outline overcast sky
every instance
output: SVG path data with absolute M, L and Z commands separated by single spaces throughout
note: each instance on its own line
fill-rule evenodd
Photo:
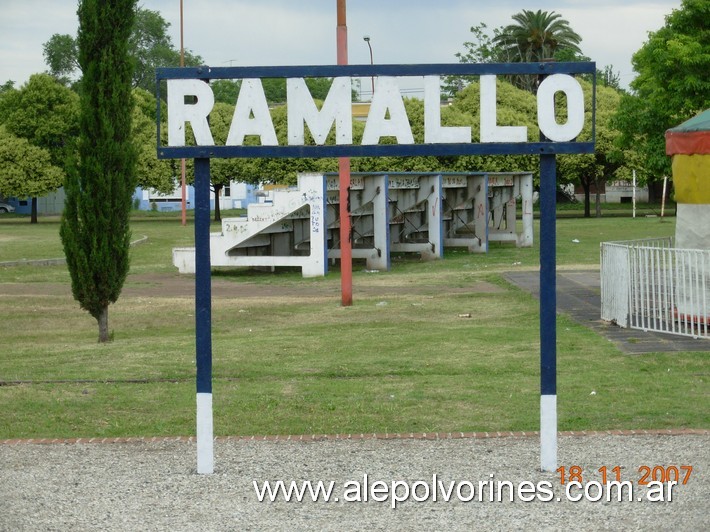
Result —
M 582 38 L 581 49 L 602 69 L 608 64 L 621 73 L 621 85 L 628 86 L 634 76 L 631 65 L 631 55 L 647 41 L 649 32 L 657 30 L 665 24 L 665 16 L 680 7 L 681 0 L 595 0 L 526 1 L 498 0 L 487 2 L 471 0 L 350 0 L 346 4 L 350 64 L 370 63 L 369 49 L 362 36 L 370 35 L 375 64 L 456 63 L 455 53 L 464 51 L 463 43 L 472 39 L 471 26 L 484 23 L 491 29 L 512 23 L 511 16 L 524 9 L 554 11 L 562 15 Z M 184 46 L 200 55 L 209 66 L 250 66 L 336 64 L 336 0 L 184 0 Z M 73 0 L 0 0 L 0 84 L 12 79 L 19 88 L 34 73 L 46 71 L 41 45 L 55 33 L 76 35 L 77 23 L 76 10 L 77 2 Z M 175 46 L 180 44 L 180 0 L 140 0 L 139 6 L 158 11 L 171 24 L 169 32 Z

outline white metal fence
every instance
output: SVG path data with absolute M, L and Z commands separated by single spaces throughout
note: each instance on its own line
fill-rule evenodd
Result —
M 601 318 L 616 323 L 620 326 L 687 336 L 710 338 L 710 250 L 682 249 L 674 248 L 672 238 L 605 243 L 601 243 Z

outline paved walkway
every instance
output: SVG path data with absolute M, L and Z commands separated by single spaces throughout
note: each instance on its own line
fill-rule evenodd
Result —
M 624 328 L 602 321 L 600 317 L 601 300 L 600 293 L 600 272 L 593 270 L 557 271 L 557 301 L 558 311 L 570 315 L 575 321 L 596 331 L 613 342 L 624 352 L 630 354 L 640 354 L 654 352 L 710 351 L 710 339 L 694 339 L 690 337 L 643 331 L 629 328 Z M 505 272 L 505 279 L 539 298 L 539 271 L 534 271 Z

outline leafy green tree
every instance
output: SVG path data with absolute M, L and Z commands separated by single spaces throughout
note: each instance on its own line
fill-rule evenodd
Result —
M 382 157 L 367 157 L 351 159 L 351 170 L 362 172 L 395 171 L 418 171 L 422 172 L 435 171 L 443 169 L 439 158 L 431 156 L 401 157 L 386 156 Z M 410 126 L 415 143 L 424 144 L 424 104 L 422 100 L 414 98 L 404 98 L 404 104 Z M 360 122 L 355 122 L 357 127 L 354 132 L 354 141 L 360 144 L 364 130 L 364 125 Z M 384 137 L 380 140 L 381 144 L 393 143 L 397 141 L 393 138 Z M 447 116 L 442 116 L 442 122 L 447 126 Z M 332 171 L 338 170 L 335 165 Z
M 464 52 L 457 52 L 455 55 L 461 63 L 486 63 L 499 61 L 499 51 L 492 39 L 501 33 L 502 28 L 493 30 L 493 36 L 491 36 L 487 30 L 488 26 L 484 23 L 480 23 L 479 25 L 470 27 L 470 31 L 473 35 L 475 41 L 467 41 L 463 43 L 465 50 Z
M 176 67 L 180 65 L 180 50 L 174 46 L 168 32 L 170 24 L 164 20 L 158 11 L 153 11 L 148 9 L 138 8 L 136 15 L 136 21 L 129 42 L 130 50 L 129 54 L 135 62 L 135 68 L 133 76 L 133 86 L 142 88 L 154 93 L 155 85 L 155 69 L 159 67 Z M 185 66 L 197 66 L 203 64 L 202 58 L 191 51 L 186 49 L 184 53 Z
M 129 219 L 135 182 L 136 151 L 131 135 L 133 101 L 131 90 L 132 71 L 128 45 L 135 14 L 135 0 L 81 0 L 78 7 L 79 23 L 78 44 L 82 75 L 79 156 L 78 167 L 68 173 L 66 181 L 66 202 L 60 230 L 75 299 L 98 321 L 99 343 L 110 340 L 108 325 L 108 306 L 118 299 L 129 268 L 129 250 L 130 238 Z
M 332 78 L 306 78 L 305 81 L 308 88 L 312 96 L 316 100 L 325 100 L 330 90 L 332 83 Z M 353 89 L 351 92 L 351 97 L 354 102 L 357 98 L 357 94 Z
M 537 170 L 537 159 L 531 156 L 498 156 L 494 157 L 472 156 L 450 157 L 398 157 L 388 156 L 384 157 L 360 157 L 351 159 L 351 171 L 357 172 L 400 171 L 502 171 Z M 271 159 L 243 159 L 240 167 L 231 169 L 229 173 L 234 180 L 252 183 L 270 183 L 295 184 L 297 174 L 301 172 L 336 172 L 338 167 L 336 159 L 299 159 L 275 158 Z M 498 79 L 498 125 L 524 125 L 528 127 L 529 140 L 534 141 L 539 137 L 536 118 L 536 97 L 530 93 L 517 88 L 504 80 Z M 442 109 L 441 119 L 444 126 L 470 126 L 474 143 L 480 136 L 480 92 L 478 83 L 472 83 L 459 94 L 451 105 Z M 406 98 L 404 103 L 415 142 L 424 143 L 424 104 L 420 99 Z M 279 145 L 285 145 L 287 134 L 287 106 L 273 108 L 271 114 Z M 353 126 L 353 144 L 360 144 L 364 130 L 364 122 L 354 121 Z M 222 120 L 213 112 L 209 119 L 214 132 Z M 325 143 L 334 145 L 334 130 L 332 129 Z M 313 140 L 306 129 L 305 144 L 312 144 Z M 384 137 L 380 143 L 392 143 L 397 141 Z M 256 142 L 253 138 L 246 137 L 245 144 Z M 215 143 L 221 142 L 215 132 Z
M 176 178 L 180 173 L 180 161 L 172 159 L 158 159 L 156 152 L 157 139 L 156 124 L 156 99 L 153 94 L 137 87 L 133 92 L 134 109 L 133 110 L 132 125 L 134 145 L 137 152 L 137 185 L 145 189 L 150 188 L 165 194 L 172 192 L 176 184 Z M 167 136 L 167 127 L 165 123 L 165 118 L 167 114 L 164 108 L 161 112 L 162 128 L 161 136 Z
M 11 80 L 8 80 L 0 86 L 0 95 L 4 93 L 8 92 L 15 89 L 14 88 L 15 82 Z
M 690 118 L 708 107 L 710 90 L 710 34 L 710 3 L 706 0 L 683 0 L 680 9 L 674 10 L 667 16 L 664 27 L 649 35 L 649 39 L 632 57 L 633 66 L 638 75 L 630 84 L 633 93 L 623 96 L 614 124 L 622 133 L 620 143 L 624 148 L 635 147 L 640 151 L 643 172 L 658 179 L 670 174 L 670 160 L 665 154 L 665 131 Z
M 628 155 L 619 150 L 617 146 L 617 140 L 619 133 L 612 125 L 612 119 L 618 108 L 621 97 L 621 93 L 613 88 L 598 84 L 596 95 L 596 127 L 595 154 L 562 155 L 558 159 L 558 174 L 562 182 L 580 184 L 584 191 L 584 217 L 591 217 L 591 190 L 594 186 L 596 190 L 596 216 L 601 217 L 600 192 L 603 184 L 610 180 L 627 177 L 621 169 L 625 166 Z M 589 82 L 581 81 L 582 87 L 585 94 L 585 126 L 578 139 L 586 141 L 591 140 L 591 95 L 592 87 Z
M 180 50 L 174 47 L 168 32 L 170 24 L 162 18 L 159 12 L 138 7 L 135 17 L 136 22 L 131 34 L 129 45 L 129 55 L 134 64 L 134 73 L 132 79 L 133 86 L 142 88 L 152 93 L 155 89 L 155 69 L 159 67 L 177 67 L 180 63 Z M 50 74 L 66 83 L 78 80 L 83 72 L 78 57 L 78 41 L 69 35 L 54 34 L 43 46 L 45 61 L 49 68 Z M 202 57 L 189 50 L 185 50 L 185 66 L 197 66 L 203 63 Z
M 54 34 L 47 42 L 43 44 L 43 54 L 45 58 L 45 62 L 49 68 L 49 72 L 65 85 L 70 85 L 75 79 L 76 73 L 80 71 L 78 60 L 78 52 L 76 39 L 66 34 Z
M 474 40 L 463 42 L 464 52 L 458 52 L 454 55 L 460 63 L 473 63 L 477 64 L 495 62 L 498 60 L 498 51 L 493 41 L 493 37 L 488 31 L 488 26 L 484 23 L 480 23 L 479 25 L 470 27 Z M 452 98 L 467 85 L 476 79 L 476 78 L 456 76 L 447 76 L 444 80 L 442 88 L 442 95 L 446 97 Z M 502 28 L 492 30 L 495 35 L 499 34 Z
M 496 90 L 497 110 L 497 124 L 501 126 L 526 126 L 528 131 L 528 141 L 536 141 L 540 138 L 536 115 L 537 109 L 536 97 L 529 92 L 516 87 L 504 79 L 498 77 Z M 452 171 L 514 171 L 529 170 L 536 171 L 538 166 L 536 157 L 522 155 L 508 155 L 504 156 L 467 156 L 448 158 L 440 158 L 441 166 Z M 457 95 L 452 104 L 442 111 L 442 124 L 449 126 L 469 125 L 472 129 L 473 142 L 478 142 L 480 138 L 480 84 L 476 82 L 469 85 Z
M 232 158 L 215 158 L 211 160 L 210 167 L 211 188 L 215 195 L 215 212 L 214 217 L 215 221 L 221 221 L 221 215 L 219 198 L 224 187 L 229 185 L 231 181 L 244 182 L 254 184 L 266 181 L 260 178 L 262 174 L 256 171 L 257 167 L 262 165 L 264 159 Z M 210 114 L 210 128 L 216 145 L 225 145 L 234 113 L 234 104 L 222 102 L 216 102 Z M 194 175 L 193 160 L 188 160 L 186 166 L 186 180 L 189 184 L 194 182 Z M 257 137 L 247 136 L 244 144 L 251 145 L 258 145 Z M 187 141 L 188 144 L 194 144 L 194 137 L 189 129 Z
M 9 132 L 19 137 L 25 138 L 35 145 L 50 150 L 54 164 L 61 166 L 67 156 L 67 151 L 74 148 L 72 141 L 78 130 L 79 99 L 75 93 L 59 84 L 54 78 L 46 74 L 34 74 L 21 89 L 10 91 L 4 96 L 2 105 L 5 115 L 0 120 L 5 124 Z
M 231 180 L 235 179 L 239 180 L 239 169 L 247 163 L 244 159 L 234 158 L 226 159 L 224 158 L 212 159 L 210 167 L 210 172 L 211 184 L 215 197 L 215 212 L 214 217 L 215 221 L 221 221 L 220 203 L 219 198 L 224 187 L 229 185 Z M 225 144 L 234 112 L 234 105 L 223 103 L 216 103 L 210 115 L 210 128 L 217 144 Z
M 293 159 L 285 158 L 263 158 L 259 159 L 246 159 L 234 160 L 230 171 L 234 180 L 255 184 L 264 183 L 295 184 L 297 174 L 301 172 L 312 172 L 319 171 L 321 160 L 306 158 Z M 287 108 L 284 104 L 271 109 L 271 115 L 279 145 L 287 145 Z M 258 144 L 257 138 L 248 135 L 245 139 L 245 144 L 250 145 Z M 332 130 L 326 143 L 334 143 L 334 134 Z M 314 142 L 307 132 L 305 138 L 305 143 L 310 144 Z
M 220 79 L 211 81 L 210 85 L 214 94 L 215 102 L 227 103 L 234 106 L 238 97 L 241 81 L 239 80 Z M 287 98 L 286 89 L 286 81 L 282 78 L 266 78 L 262 80 L 262 84 L 267 102 L 272 105 L 282 104 L 286 102 Z M 306 78 L 306 83 L 314 99 L 319 100 L 325 100 L 328 94 L 332 82 L 332 78 Z M 353 99 L 355 99 L 355 93 L 353 93 Z
M 44 149 L 49 153 L 51 165 L 65 169 L 75 151 L 78 128 L 79 98 L 74 92 L 64 86 L 51 76 L 46 74 L 34 74 L 20 90 L 11 89 L 1 94 L 0 101 L 0 123 L 4 124 L 8 133 L 26 140 L 33 145 Z M 35 178 L 43 184 L 39 186 L 29 185 L 25 189 L 41 191 L 43 195 L 61 187 L 61 181 L 53 188 L 46 188 L 50 182 L 39 176 Z M 37 197 L 32 195 L 32 210 L 31 223 L 37 223 Z
M 355 172 L 395 171 L 456 171 L 460 172 L 479 171 L 538 171 L 538 162 L 535 156 L 509 155 L 504 156 L 414 157 L 360 157 L 351 159 L 351 169 Z M 337 161 L 333 159 L 297 159 L 275 158 L 271 159 L 238 159 L 212 160 L 213 187 L 217 189 L 227 184 L 229 180 L 242 181 L 254 184 L 263 183 L 295 184 L 298 172 L 337 172 Z M 525 126 L 528 130 L 528 141 L 539 140 L 539 129 L 537 123 L 537 104 L 535 95 L 520 89 L 503 79 L 497 79 L 497 124 L 503 126 Z M 441 108 L 441 121 L 444 126 L 471 126 L 472 141 L 477 142 L 480 137 L 480 85 L 476 82 L 469 85 L 455 97 L 451 105 Z M 210 125 L 216 144 L 224 144 L 233 114 L 233 105 L 217 104 L 210 116 Z M 405 99 L 404 103 L 414 138 L 417 143 L 424 143 L 424 103 L 417 99 Z M 287 106 L 278 106 L 270 111 L 279 144 L 284 146 L 287 142 Z M 364 129 L 364 123 L 356 120 L 353 124 L 353 144 L 360 144 Z M 245 137 L 245 144 L 257 144 L 258 140 L 254 137 Z M 331 129 L 326 144 L 334 144 L 334 129 Z M 305 144 L 313 144 L 313 140 L 306 128 Z M 591 129 L 591 109 L 588 109 L 587 131 Z M 381 143 L 395 142 L 394 138 L 382 138 Z M 588 94 L 592 86 L 588 83 L 582 83 Z M 591 96 L 587 94 L 587 102 L 591 102 Z
M 214 95 L 215 103 L 224 103 L 232 105 L 235 105 L 241 85 L 240 80 L 220 79 L 209 82 Z
M 287 86 L 285 78 L 263 78 L 261 81 L 267 102 L 271 105 L 285 104 L 287 100 Z M 237 99 L 240 85 L 240 80 L 217 80 L 211 83 L 216 102 L 228 103 L 234 105 Z M 332 84 L 332 78 L 306 78 L 306 84 L 314 100 L 325 100 Z M 353 90 L 352 96 L 354 101 L 356 95 Z
M 620 91 L 622 90 L 620 84 L 620 72 L 614 70 L 613 65 L 606 65 L 603 71 L 598 69 L 597 70 L 597 80 L 600 84 L 604 86 L 613 88 Z
M 52 164 L 49 151 L 32 144 L 26 139 L 17 137 L 7 132 L 5 126 L 0 126 L 0 191 L 3 196 L 28 197 L 36 198 L 55 190 L 61 186 L 64 178 L 64 173 L 62 169 Z

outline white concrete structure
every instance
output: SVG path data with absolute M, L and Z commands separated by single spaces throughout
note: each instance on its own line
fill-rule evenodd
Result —
M 423 259 L 443 258 L 442 175 L 389 174 L 389 217 L 388 221 L 391 246 L 391 251 L 419 253 Z
M 352 226 L 352 257 L 366 260 L 366 268 L 372 270 L 389 270 L 391 252 L 417 253 L 424 259 L 442 259 L 444 246 L 466 247 L 472 252 L 487 252 L 489 241 L 513 242 L 520 247 L 529 247 L 533 244 L 532 173 L 479 173 L 457 174 L 419 173 L 352 173 L 349 197 Z M 339 182 L 337 174 L 303 174 L 298 176 L 298 186 L 292 189 L 274 190 L 271 202 L 248 204 L 247 217 L 223 219 L 221 232 L 210 235 L 211 263 L 213 267 L 258 266 L 262 267 L 299 266 L 306 277 L 326 275 L 328 260 L 340 259 Z M 183 273 L 194 273 L 194 248 L 175 248 L 173 252 L 173 264 Z
M 518 247 L 531 247 L 533 242 L 533 186 L 531 174 L 488 174 L 488 191 L 491 214 L 490 227 L 488 234 L 488 241 L 514 241 Z M 521 212 L 519 218 L 516 210 L 516 206 L 518 198 L 521 203 Z M 515 225 L 518 218 L 522 221 L 522 232 Z
M 638 203 L 648 203 L 649 199 L 649 192 L 647 186 L 636 186 L 634 192 L 634 185 L 632 181 L 622 180 L 617 180 L 606 183 L 605 190 L 602 201 L 610 203 L 632 203 L 634 194 Z M 583 202 L 584 194 L 576 196 Z
M 381 174 L 375 175 L 353 174 L 351 178 L 350 195 L 350 208 L 353 232 L 352 239 L 352 258 L 366 260 L 366 268 L 370 270 L 388 270 L 390 257 L 390 239 L 388 229 L 389 212 L 388 207 L 388 180 L 386 175 Z M 327 193 L 327 225 L 329 237 L 328 257 L 331 261 L 340 258 L 339 207 L 339 180 L 337 175 L 327 175 L 326 179 Z
M 325 180 L 322 174 L 303 174 L 298 177 L 298 188 L 294 189 L 273 191 L 273 203 L 258 203 L 249 205 L 246 217 L 222 219 L 222 232 L 210 234 L 210 257 L 212 267 L 229 266 L 260 266 L 264 267 L 291 266 L 301 267 L 305 277 L 322 276 L 327 270 L 326 256 L 325 201 Z M 195 248 L 174 248 L 173 253 L 173 263 L 181 273 L 195 273 Z

